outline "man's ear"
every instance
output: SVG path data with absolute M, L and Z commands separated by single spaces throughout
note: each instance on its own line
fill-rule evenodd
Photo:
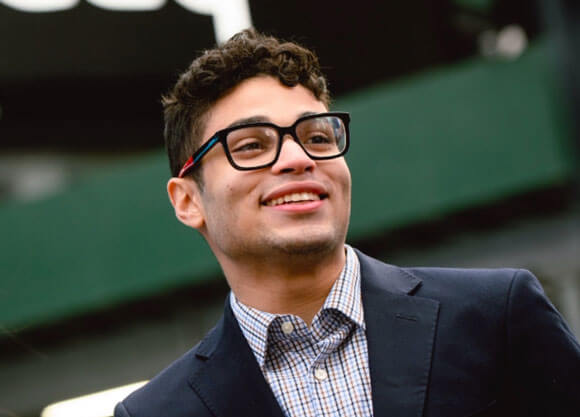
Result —
M 186 225 L 199 230 L 205 225 L 205 216 L 204 209 L 202 204 L 200 191 L 196 182 L 190 179 L 172 177 L 167 184 L 167 190 L 170 201 L 174 208 L 176 216 L 180 221 Z

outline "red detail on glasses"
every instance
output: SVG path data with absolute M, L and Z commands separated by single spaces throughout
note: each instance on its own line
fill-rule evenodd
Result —
M 193 156 L 186 161 L 186 162 L 181 169 L 178 175 L 179 178 L 182 178 L 188 170 L 192 167 L 194 163 L 193 160 Z

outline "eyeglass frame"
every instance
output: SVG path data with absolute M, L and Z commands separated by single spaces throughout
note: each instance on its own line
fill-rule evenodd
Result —
M 178 174 L 178 178 L 182 178 L 198 166 L 201 160 L 217 143 L 221 143 L 227 158 L 233 168 L 243 171 L 255 170 L 265 168 L 274 165 L 277 161 L 281 152 L 284 137 L 289 134 L 292 138 L 298 144 L 308 157 L 314 160 L 325 160 L 337 158 L 346 154 L 349 148 L 350 142 L 350 132 L 349 128 L 350 118 L 350 114 L 346 112 L 326 112 L 311 114 L 298 118 L 292 125 L 286 127 L 282 127 L 270 122 L 259 122 L 235 125 L 219 130 L 200 146 L 190 158 L 185 163 Z M 274 129 L 278 134 L 278 142 L 275 156 L 271 162 L 253 167 L 241 167 L 234 162 L 227 144 L 227 137 L 230 132 L 244 128 L 250 128 L 253 127 L 269 127 Z M 298 137 L 296 131 L 296 126 L 305 120 L 313 119 L 321 117 L 338 117 L 343 123 L 345 130 L 345 147 L 339 154 L 330 156 L 312 156 L 305 148 Z

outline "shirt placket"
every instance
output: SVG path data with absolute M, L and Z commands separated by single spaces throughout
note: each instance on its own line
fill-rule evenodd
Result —
M 331 377 L 332 371 L 329 367 L 329 359 L 336 349 L 336 345 L 340 343 L 336 339 L 336 323 L 329 328 L 330 324 L 327 322 L 319 322 L 314 324 L 311 334 L 311 342 L 316 353 L 308 369 L 309 387 L 310 391 L 312 408 L 315 412 L 315 416 L 329 416 L 333 414 L 336 407 L 332 395 L 332 384 L 333 382 Z

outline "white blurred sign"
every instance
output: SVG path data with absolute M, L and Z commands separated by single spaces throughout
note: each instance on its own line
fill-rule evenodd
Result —
M 148 381 L 142 381 L 136 383 L 99 392 L 59 402 L 48 406 L 41 412 L 41 417 L 109 417 L 113 415 L 115 405 L 122 400 L 128 395 L 145 384 Z
M 195 13 L 212 16 L 215 34 L 217 42 L 222 43 L 234 34 L 252 25 L 248 0 L 175 0 L 177 4 L 190 11 Z M 52 12 L 70 9 L 78 5 L 81 0 L 0 0 L 0 4 L 24 12 L 35 13 Z M 145 11 L 156 10 L 164 6 L 167 0 L 85 0 L 90 4 L 103 9 L 115 11 Z

